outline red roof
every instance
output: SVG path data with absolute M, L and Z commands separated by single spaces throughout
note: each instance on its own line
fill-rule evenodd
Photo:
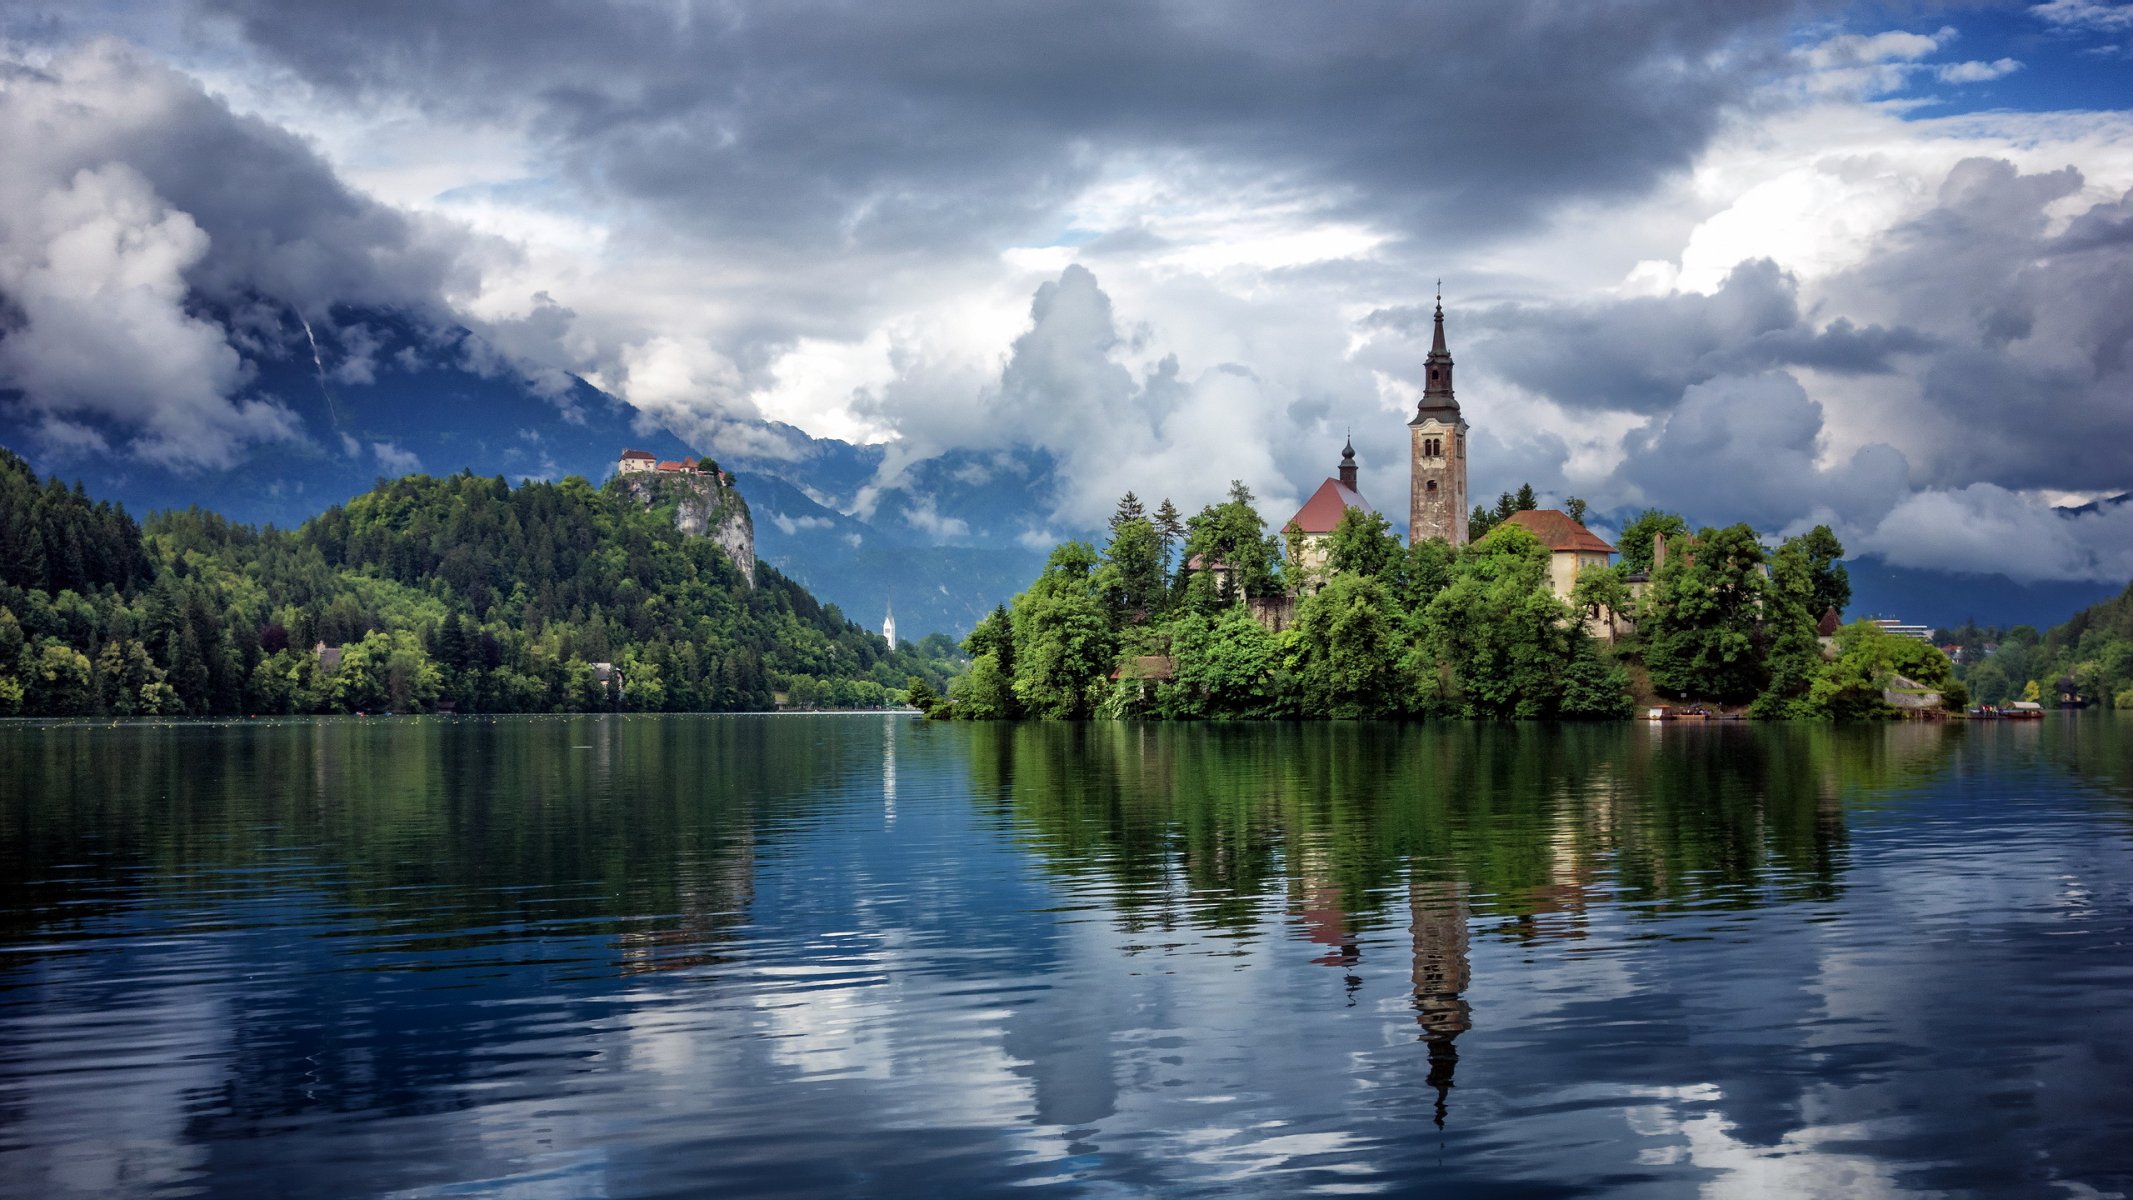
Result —
M 1296 526 L 1306 535 L 1330 533 L 1335 529 L 1347 509 L 1352 508 L 1368 513 L 1375 511 L 1360 494 L 1332 478 L 1327 478 L 1283 528 L 1287 530 L 1289 523 Z
M 1536 509 L 1513 513 L 1506 520 L 1527 529 L 1553 551 L 1576 551 L 1611 554 L 1615 553 L 1615 548 L 1599 538 L 1566 513 L 1559 510 Z
M 661 472 L 680 472 L 685 469 L 682 463 L 671 461 L 661 461 L 657 463 L 656 471 Z
M 625 449 L 620 456 L 622 460 L 653 460 L 657 457 L 653 453 L 634 449 Z

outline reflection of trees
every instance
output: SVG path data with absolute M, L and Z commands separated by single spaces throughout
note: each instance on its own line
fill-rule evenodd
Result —
M 0 728 L 0 940 L 65 940 L 107 921 L 211 920 L 237 935 L 211 944 L 230 970 L 274 975 L 279 987 L 231 1008 L 232 1050 L 220 1120 L 244 1121 L 323 1106 L 396 1108 L 428 1102 L 471 1069 L 467 1047 L 451 1030 L 494 1022 L 475 988 L 437 988 L 439 969 L 520 980 L 528 997 L 554 996 L 553 973 L 645 971 L 717 962 L 752 900 L 757 852 L 848 780 L 872 780 L 881 769 L 879 724 L 758 718 L 569 718 L 549 720 L 340 720 L 215 726 Z M 289 1010 L 332 1015 L 325 1021 L 289 1021 Z
M 1308 935 L 1335 947 L 1385 923 L 1410 863 L 1425 859 L 1471 887 L 1474 916 L 1502 936 L 1524 939 L 1579 936 L 1593 883 L 1604 875 L 1618 894 L 1662 911 L 1675 901 L 1744 905 L 1777 894 L 1827 897 L 1838 884 L 1844 849 L 1844 800 L 1910 788 L 1945 768 L 1961 733 L 1935 724 L 1868 728 L 1730 726 L 1677 731 L 1642 727 L 1099 724 L 978 726 L 969 735 L 976 790 L 1007 804 L 1047 868 L 1100 892 L 1129 928 L 1179 921 L 1240 932 L 1257 927 L 1278 895 Z
M 1842 883 L 1846 806 L 1913 789 L 1947 770 L 1964 734 L 1941 725 L 1848 728 L 1728 726 L 1676 730 L 1644 727 L 1107 724 L 974 726 L 967 731 L 977 794 L 1004 806 L 1041 862 L 1072 890 L 1099 898 L 1130 932 L 1187 925 L 1245 935 L 1276 919 L 1313 948 L 1311 961 L 1343 971 L 1352 1003 L 1370 933 L 1404 921 L 1412 943 L 1413 1007 L 1441 1126 L 1448 1111 L 1461 1034 L 1472 1026 L 1470 937 L 1529 943 L 1585 938 L 1594 908 L 1619 904 L 1620 919 L 1643 922 L 1684 907 L 1727 908 L 1833 896 Z

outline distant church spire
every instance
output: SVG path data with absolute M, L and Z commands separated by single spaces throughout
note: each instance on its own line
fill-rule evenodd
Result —
M 1352 491 L 1357 490 L 1358 471 L 1351 433 L 1344 448 L 1338 470 L 1338 477 L 1341 484 Z
M 893 599 L 887 602 L 885 619 L 882 628 L 882 635 L 891 651 L 897 646 L 896 624 L 893 612 Z
M 1425 407 L 1432 398 L 1456 409 L 1452 383 L 1453 361 L 1447 348 L 1441 292 L 1441 281 L 1436 299 L 1432 348 L 1426 358 Z
M 1468 532 L 1467 429 L 1453 391 L 1453 361 L 1447 347 L 1440 279 L 1435 303 L 1433 343 L 1425 359 L 1424 389 L 1413 419 L 1408 422 L 1411 434 L 1410 543 L 1418 543 L 1427 538 L 1440 538 L 1453 548 L 1465 544 Z

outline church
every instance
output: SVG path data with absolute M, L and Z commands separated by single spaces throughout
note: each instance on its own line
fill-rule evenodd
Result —
M 1447 344 L 1441 292 L 1434 308 L 1432 346 L 1425 359 L 1424 391 L 1410 422 L 1410 544 L 1437 537 L 1456 549 L 1469 541 L 1470 510 L 1467 470 L 1468 426 L 1462 416 L 1453 385 L 1454 363 Z M 1283 528 L 1297 537 L 1293 566 L 1307 589 L 1324 580 L 1330 537 L 1346 510 L 1375 511 L 1358 490 L 1356 457 L 1351 438 L 1343 450 L 1337 477 L 1327 478 Z M 1535 534 L 1551 551 L 1550 587 L 1566 601 L 1579 571 L 1590 565 L 1605 566 L 1616 550 L 1561 510 L 1538 510 L 1514 514 L 1509 520 Z

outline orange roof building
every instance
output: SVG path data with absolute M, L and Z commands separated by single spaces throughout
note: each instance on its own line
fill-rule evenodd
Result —
M 1374 509 L 1356 489 L 1358 469 L 1351 438 L 1344 447 L 1337 477 L 1327 478 L 1283 527 L 1284 534 L 1292 530 L 1301 535 L 1292 567 L 1307 588 L 1323 583 L 1330 550 L 1329 537 L 1349 509 L 1373 514 Z
M 1579 572 L 1588 566 L 1607 566 L 1615 548 L 1592 533 L 1567 513 L 1559 510 L 1537 509 L 1512 513 L 1505 523 L 1518 525 L 1534 535 L 1551 550 L 1550 586 L 1559 598 L 1568 600 Z

